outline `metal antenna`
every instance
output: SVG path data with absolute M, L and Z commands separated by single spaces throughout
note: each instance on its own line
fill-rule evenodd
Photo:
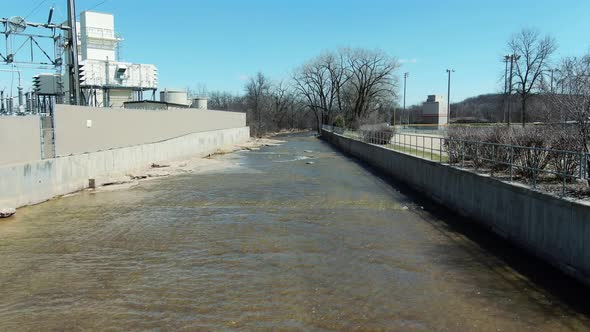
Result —
M 47 23 L 48 25 L 51 24 L 52 19 L 54 11 L 54 7 L 50 7 Z

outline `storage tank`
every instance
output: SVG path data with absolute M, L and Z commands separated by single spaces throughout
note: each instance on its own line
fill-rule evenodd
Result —
M 197 98 L 193 98 L 191 106 L 191 108 L 194 108 L 203 110 L 207 110 L 208 106 L 208 98 L 206 97 L 195 97 Z
M 160 92 L 160 101 L 169 103 L 185 105 L 188 105 L 188 95 L 186 91 L 182 90 L 172 90 L 165 89 L 165 90 Z

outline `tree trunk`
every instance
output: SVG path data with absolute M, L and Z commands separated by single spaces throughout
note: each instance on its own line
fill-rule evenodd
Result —
M 522 109 L 521 110 L 521 114 L 522 126 L 525 127 L 526 119 L 526 98 L 522 97 L 521 105 Z

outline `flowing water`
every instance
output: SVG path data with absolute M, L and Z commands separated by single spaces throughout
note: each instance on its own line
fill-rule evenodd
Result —
M 41 330 L 311 330 L 430 331 L 434 330 L 529 331 L 590 330 L 584 288 L 507 245 L 476 230 L 454 226 L 456 218 L 434 206 L 427 206 L 373 174 L 368 168 L 340 154 L 312 136 L 292 136 L 281 146 L 219 157 L 240 167 L 200 174 L 184 175 L 145 182 L 129 190 L 95 193 L 87 192 L 19 210 L 17 217 L 0 222 L 0 331 Z

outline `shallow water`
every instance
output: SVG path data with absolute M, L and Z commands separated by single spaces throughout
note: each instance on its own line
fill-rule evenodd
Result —
M 548 280 L 531 280 L 530 271 L 514 248 L 499 252 L 477 243 L 478 231 L 463 232 L 447 224 L 454 217 L 428 206 L 424 211 L 419 200 L 401 192 L 359 164 L 334 151 L 328 145 L 312 137 L 293 136 L 284 145 L 220 157 L 240 166 L 229 170 L 173 177 L 145 182 L 132 189 L 95 194 L 87 192 L 19 210 L 17 217 L 0 222 L 0 331 L 31 330 L 372 330 L 426 331 L 437 330 L 530 331 L 547 330 L 590 330 L 589 318 L 567 291 L 567 287 L 582 287 L 550 272 Z M 558 283 L 555 288 L 539 286 Z

